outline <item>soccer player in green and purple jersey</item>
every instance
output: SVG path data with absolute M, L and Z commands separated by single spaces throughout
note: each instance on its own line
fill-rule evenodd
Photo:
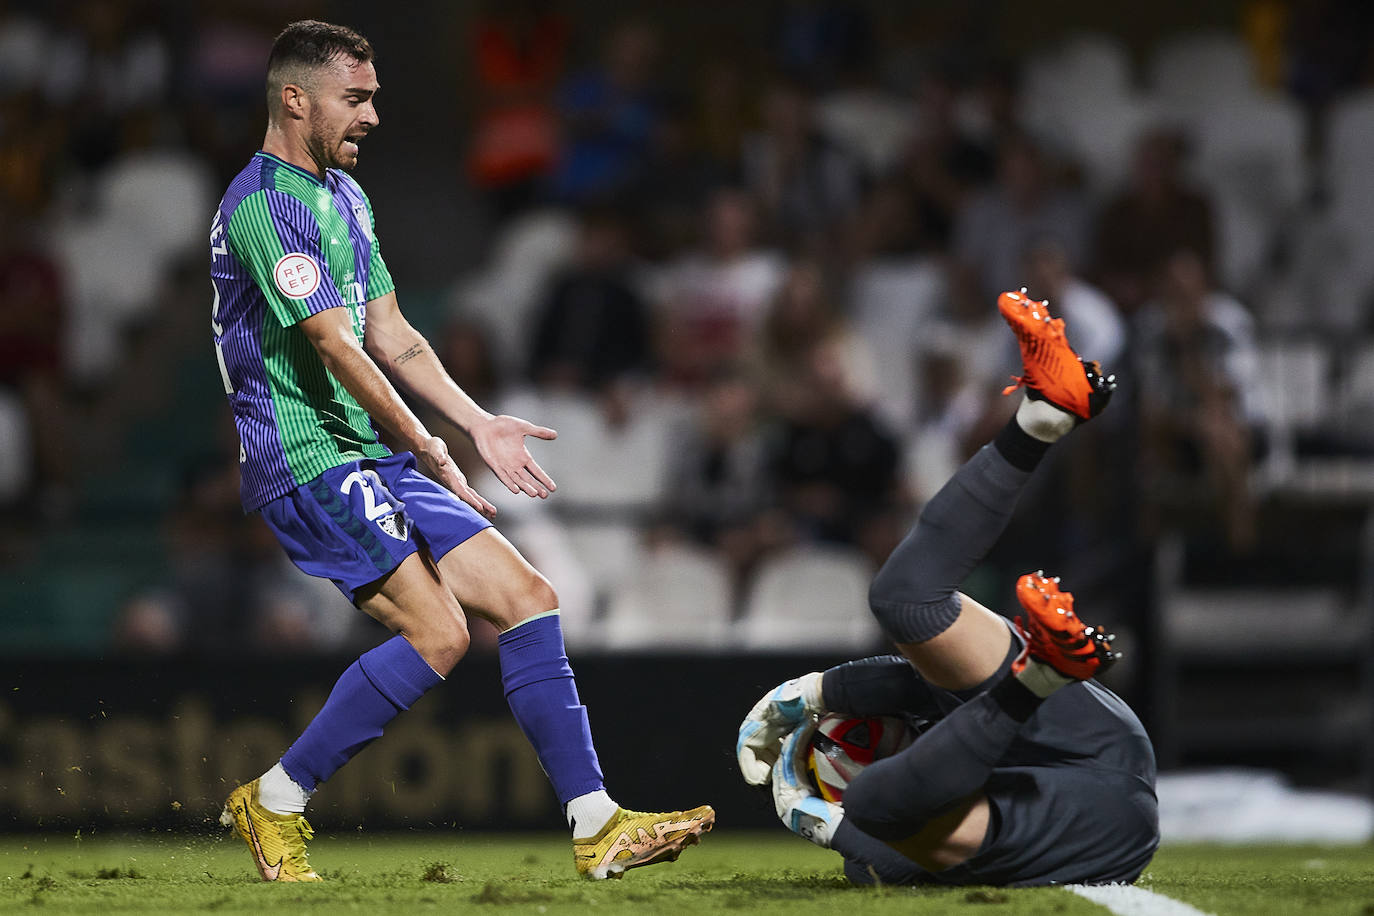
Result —
M 707 806 L 662 814 L 622 810 L 605 791 L 589 727 L 564 650 L 556 596 L 550 584 L 489 523 L 495 509 L 467 483 L 441 439 L 429 433 L 392 386 L 397 384 L 470 435 L 483 459 L 510 491 L 546 499 L 555 485 L 529 454 L 523 437 L 555 438 L 554 430 L 484 411 L 452 381 L 423 337 L 405 321 L 376 239 L 370 202 L 346 171 L 356 166 L 360 142 L 379 122 L 373 99 L 379 88 L 370 44 L 353 30 L 313 20 L 288 25 L 272 46 L 267 79 L 269 123 L 263 147 L 233 181 L 214 216 L 210 234 L 214 346 L 241 440 L 242 497 L 245 510 L 259 512 L 301 570 L 330 579 L 361 608 L 397 635 L 364 654 L 342 674 L 320 712 L 273 767 L 229 795 L 222 820 L 244 839 L 264 880 L 319 881 L 305 853 L 311 830 L 302 813 L 312 792 L 457 664 L 469 645 L 465 613 L 474 613 L 496 624 L 505 696 L 566 809 L 578 872 L 596 878 L 617 877 L 627 868 L 671 860 L 713 826 L 714 812 Z M 375 423 L 408 449 L 395 455 L 379 441 Z

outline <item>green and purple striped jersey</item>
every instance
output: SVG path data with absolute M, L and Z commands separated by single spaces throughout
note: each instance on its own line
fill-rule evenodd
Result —
M 355 180 L 339 170 L 326 170 L 325 180 L 261 151 L 231 183 L 214 216 L 211 229 L 212 327 L 217 358 L 240 438 L 241 498 L 248 512 L 343 463 L 388 455 L 364 409 L 324 367 L 316 350 L 296 323 L 327 308 L 348 307 L 360 344 L 365 333 L 366 303 L 395 289 L 378 249 L 370 203 Z

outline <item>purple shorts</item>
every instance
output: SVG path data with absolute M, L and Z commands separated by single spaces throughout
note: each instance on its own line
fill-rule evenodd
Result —
M 264 505 L 259 511 L 292 560 L 303 572 L 332 580 L 351 601 L 360 588 L 384 576 L 424 545 L 436 560 L 492 523 L 447 489 L 419 473 L 412 453 L 404 452 L 384 458 L 357 461 L 331 468 L 306 484 Z

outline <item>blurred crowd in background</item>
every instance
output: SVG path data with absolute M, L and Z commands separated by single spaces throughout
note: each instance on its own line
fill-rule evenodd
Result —
M 1122 629 L 1148 633 L 1158 544 L 1181 537 L 1200 576 L 1249 576 L 1292 554 L 1291 504 L 1342 513 L 1374 496 L 1374 168 L 1374 10 L 1357 1 L 1235 3 L 1228 28 L 1179 30 L 1142 49 L 1113 34 L 1065 31 L 1054 44 L 996 48 L 980 38 L 975 17 L 998 4 L 946 4 L 906 31 L 870 3 L 775 3 L 760 40 L 682 49 L 652 11 L 588 26 L 575 3 L 510 0 L 475 6 L 447 65 L 465 111 L 449 171 L 402 174 L 411 184 L 459 188 L 477 227 L 441 287 L 413 290 L 398 271 L 398 293 L 459 383 L 483 404 L 560 429 L 558 442 L 531 446 L 561 487 L 546 505 L 502 497 L 500 525 L 559 588 L 572 647 L 871 647 L 861 588 L 946 477 L 1012 414 L 1019 354 L 994 305 L 999 291 L 1024 287 L 1066 319 L 1071 343 L 1120 379 L 1114 406 L 1055 450 L 999 549 L 968 587 L 991 606 L 1008 608 L 1015 574 L 1043 566 Z M 368 29 L 344 4 L 227 2 L 198 10 L 147 0 L 11 3 L 0 4 L 0 543 L 8 594 L 0 607 L 10 651 L 161 652 L 218 650 L 330 651 L 377 638 L 332 587 L 296 574 L 258 520 L 239 511 L 233 434 L 210 349 L 206 232 L 218 194 L 261 142 L 265 52 L 285 21 L 312 15 Z M 383 255 L 401 223 L 443 233 L 422 210 L 393 205 L 369 183 L 369 157 L 385 143 L 405 163 L 407 124 L 388 107 L 387 81 L 406 66 L 407 48 L 377 37 L 381 131 L 366 142 L 357 176 L 375 200 Z M 447 430 L 466 471 L 488 498 L 502 496 L 460 434 Z M 635 617 L 661 609 L 677 615 L 666 630 L 635 630 Z M 786 618 L 846 619 L 843 632 Z

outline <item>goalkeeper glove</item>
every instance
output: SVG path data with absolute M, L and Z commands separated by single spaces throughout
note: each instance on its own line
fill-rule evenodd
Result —
M 808 776 L 807 760 L 811 751 L 811 741 L 817 729 L 813 723 L 792 732 L 782 744 L 781 753 L 772 770 L 772 791 L 777 815 L 788 829 L 818 846 L 829 849 L 835 832 L 844 817 L 843 808 L 820 797 L 816 792 Z
M 779 759 L 781 739 L 796 730 L 803 722 L 812 721 L 823 711 L 821 693 L 822 673 L 812 672 L 784 683 L 768 693 L 757 702 L 740 726 L 736 751 L 740 769 L 746 782 L 752 785 L 764 785 L 769 781 L 774 763 Z

